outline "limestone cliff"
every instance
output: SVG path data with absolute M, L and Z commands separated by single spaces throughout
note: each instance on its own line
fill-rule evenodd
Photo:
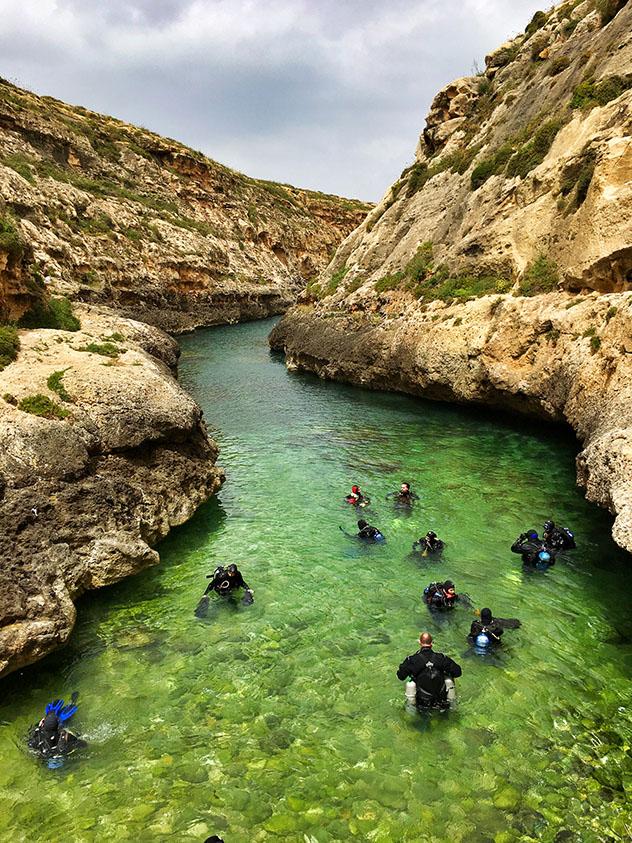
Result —
M 270 315 L 286 308 L 305 284 L 327 265 L 337 244 L 362 220 L 371 206 L 355 201 L 250 178 L 215 162 L 177 142 L 120 121 L 28 92 L 0 79 L 0 271 L 0 309 L 19 317 L 28 303 L 24 279 L 15 278 L 16 253 L 4 249 L 4 221 L 30 249 L 34 262 L 31 273 L 46 279 L 51 291 L 75 299 L 116 307 L 123 314 L 174 331 Z
M 282 321 L 270 339 L 274 347 L 286 350 L 289 365 L 382 389 L 396 389 L 433 398 L 482 403 L 569 422 L 584 447 L 578 458 L 578 478 L 590 497 L 615 513 L 614 538 L 632 551 L 632 367 L 632 325 L 630 318 L 632 267 L 632 3 L 583 1 L 536 14 L 525 33 L 487 57 L 485 73 L 449 84 L 436 97 L 417 147 L 416 159 L 357 230 L 341 245 L 327 270 Z
M 178 385 L 173 375 L 179 351 L 175 342 L 158 329 L 86 306 L 77 309 L 81 330 L 41 329 L 21 332 L 19 357 L 0 373 L 0 676 L 38 659 L 68 639 L 75 620 L 74 600 L 87 590 L 107 585 L 159 561 L 153 546 L 172 526 L 183 523 L 221 484 L 223 474 L 214 464 L 218 452 L 203 427 L 201 409 Z

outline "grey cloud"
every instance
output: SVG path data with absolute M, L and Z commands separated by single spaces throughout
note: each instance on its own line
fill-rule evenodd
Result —
M 475 60 L 481 63 L 485 52 L 524 27 L 539 4 L 536 0 L 397 0 L 391 2 L 315 0 L 189 0 L 114 0 L 99 4 L 83 0 L 3 0 L 7 8 L 0 40 L 0 74 L 41 92 L 123 118 L 178 139 L 252 175 L 369 199 L 377 199 L 411 159 L 432 95 L 450 79 L 470 73 Z

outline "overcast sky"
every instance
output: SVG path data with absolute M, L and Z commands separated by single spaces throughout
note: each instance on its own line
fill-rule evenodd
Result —
M 410 161 L 430 103 L 437 90 L 452 79 L 471 73 L 476 61 L 482 68 L 484 54 L 521 30 L 544 2 L 534 0 L 151 0 L 0 0 L 0 75 L 33 90 L 124 119 L 177 139 L 249 175 L 376 201 Z

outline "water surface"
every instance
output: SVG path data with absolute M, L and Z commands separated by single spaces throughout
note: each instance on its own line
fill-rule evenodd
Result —
M 609 539 L 610 516 L 585 502 L 574 481 L 575 441 L 565 432 L 395 395 L 373 393 L 286 372 L 282 359 L 269 353 L 266 338 L 272 322 L 199 331 L 182 340 L 181 379 L 201 404 L 228 476 L 221 494 L 161 545 L 162 565 L 80 601 L 78 625 L 69 646 L 43 663 L 5 681 L 0 709 L 0 839 L 10 841 L 199 840 L 218 832 L 230 843 L 271 840 L 306 841 L 596 841 L 629 839 L 630 819 L 623 788 L 630 783 L 630 565 Z M 432 631 L 438 647 L 463 665 L 457 711 L 427 719 L 406 713 L 395 671 L 423 628 Z M 50 698 L 76 690 L 82 695 L 75 726 L 91 742 L 84 754 L 54 772 L 40 766 L 23 748 L 23 735 Z M 477 607 L 488 605 L 500 616 L 522 618 L 523 628 L 506 634 L 503 650 L 486 660 L 470 652 L 465 639 L 473 611 L 461 606 L 445 619 L 431 617 L 419 599 L 425 583 L 449 576 Z M 526 574 L 508 548 L 517 534 L 551 516 L 577 530 L 579 549 L 546 574 Z M 254 607 L 221 607 L 200 622 L 192 613 L 215 564 L 235 561 L 255 591 Z M 367 548 L 345 538 L 338 525 L 353 529 L 353 515 L 341 500 L 352 483 L 360 483 L 374 499 L 370 520 L 388 536 L 385 546 Z M 411 558 L 411 542 L 431 527 L 448 543 L 441 562 Z M 422 499 L 409 517 L 384 501 L 385 493 L 409 480 Z

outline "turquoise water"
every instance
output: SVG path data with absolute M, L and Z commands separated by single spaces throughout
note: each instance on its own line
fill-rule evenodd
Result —
M 586 503 L 574 483 L 575 442 L 565 432 L 399 396 L 374 393 L 286 372 L 282 359 L 268 353 L 266 338 L 271 322 L 200 331 L 182 339 L 181 379 L 201 403 L 211 432 L 218 440 L 228 479 L 219 496 L 161 545 L 162 565 L 80 602 L 78 624 L 68 648 L 4 683 L 0 714 L 0 841 L 200 841 L 217 832 L 229 843 L 275 840 L 300 841 L 598 841 L 630 839 L 624 787 L 630 785 L 630 563 L 609 539 L 610 516 Z M 428 718 L 407 714 L 395 671 L 423 628 L 432 631 L 438 648 L 462 663 L 457 710 Z M 74 727 L 89 740 L 89 748 L 58 771 L 45 769 L 24 750 L 23 736 L 48 699 L 78 689 L 83 702 Z M 499 616 L 522 618 L 523 629 L 506 633 L 503 650 L 486 660 L 469 652 L 465 638 L 473 610 L 460 606 L 447 618 L 430 617 L 419 596 L 431 579 L 448 577 L 480 607 L 488 604 Z M 549 514 L 577 530 L 579 550 L 545 574 L 526 574 L 508 547 L 522 528 L 539 527 Z M 202 622 L 192 614 L 215 563 L 236 561 L 255 591 L 254 607 L 219 607 Z M 364 547 L 344 537 L 337 526 L 353 527 L 353 516 L 341 499 L 354 481 L 366 488 L 375 502 L 369 519 L 388 536 L 384 546 Z M 448 543 L 441 562 L 410 558 L 410 543 L 431 527 Z M 421 498 L 411 516 L 396 512 L 382 497 L 408 479 Z

